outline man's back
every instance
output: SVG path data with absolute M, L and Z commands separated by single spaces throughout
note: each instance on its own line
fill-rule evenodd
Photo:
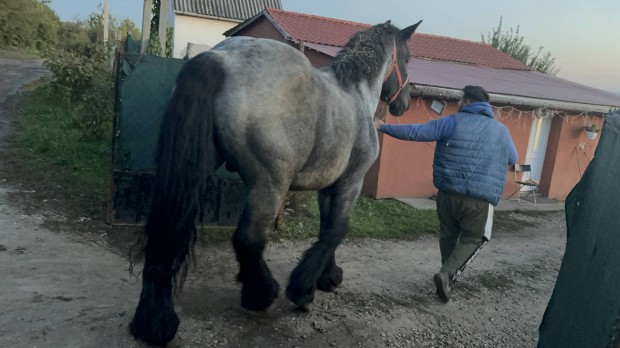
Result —
M 464 107 L 462 111 L 449 117 L 453 118 L 454 129 L 449 136 L 438 141 L 436 146 L 434 164 L 434 184 L 438 189 L 482 199 L 496 205 L 503 191 L 506 175 L 506 169 L 510 164 L 510 147 L 513 146 L 508 129 L 502 124 L 494 119 L 489 103 L 475 103 Z

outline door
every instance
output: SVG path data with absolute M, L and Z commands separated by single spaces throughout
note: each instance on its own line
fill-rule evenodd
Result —
M 532 123 L 525 163 L 531 165 L 531 179 L 540 183 L 547 146 L 548 139 L 553 115 L 552 113 L 545 113 L 543 114 L 537 114 Z M 523 189 L 525 190 L 532 189 L 531 187 Z

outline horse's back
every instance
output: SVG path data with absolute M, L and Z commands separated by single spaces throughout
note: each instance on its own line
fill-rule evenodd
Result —
M 316 74 L 315 69 L 311 65 L 308 59 L 298 50 L 285 43 L 270 39 L 243 37 L 233 37 L 225 40 L 218 44 L 210 52 L 223 55 L 225 65 L 228 70 L 235 73 L 234 75 L 240 77 L 245 76 L 247 83 L 267 84 L 271 81 L 277 81 L 281 84 L 284 79 L 303 75 L 307 78 L 309 74 Z
M 242 175 L 246 171 L 254 171 L 261 167 L 274 165 L 276 159 L 281 163 L 286 163 L 288 167 L 276 169 L 285 172 L 292 172 L 302 166 L 301 158 L 309 153 L 308 145 L 314 142 L 312 128 L 316 122 L 316 106 L 307 101 L 317 99 L 316 95 L 321 88 L 318 83 L 319 73 L 302 53 L 287 44 L 273 40 L 243 37 L 234 37 L 225 40 L 204 54 L 212 57 L 221 64 L 225 72 L 221 91 L 217 98 L 214 122 L 218 140 L 227 160 L 233 164 Z
M 215 126 L 218 139 L 227 160 L 235 166 L 242 176 L 255 176 L 257 171 L 267 171 L 271 174 L 292 177 L 292 186 L 306 189 L 323 187 L 335 181 L 346 167 L 356 137 L 359 132 L 355 114 L 356 107 L 339 86 L 325 74 L 314 68 L 303 54 L 287 44 L 273 40 L 242 37 L 235 37 L 223 41 L 205 54 L 215 56 L 226 72 L 222 91 L 217 100 Z

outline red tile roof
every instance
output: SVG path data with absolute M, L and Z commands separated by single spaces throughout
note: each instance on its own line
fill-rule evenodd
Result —
M 439 36 L 415 33 L 409 47 L 413 57 L 456 62 L 502 69 L 523 70 L 531 70 L 528 66 L 522 63 L 487 44 Z M 269 8 L 265 10 L 280 28 L 288 35 L 291 40 L 334 46 L 343 46 L 356 31 L 368 29 L 370 25 L 330 18 Z

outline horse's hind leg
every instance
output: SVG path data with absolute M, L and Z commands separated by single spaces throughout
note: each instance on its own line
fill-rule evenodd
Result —
M 247 200 L 236 231 L 233 237 L 233 243 L 240 269 L 238 279 L 243 284 L 242 288 L 241 303 L 242 307 L 251 310 L 263 310 L 270 306 L 278 295 L 279 286 L 268 267 L 263 257 L 263 253 L 266 243 L 266 232 L 272 228 L 276 217 L 285 195 L 287 188 L 279 189 L 268 187 L 250 188 Z
M 321 191 L 319 197 L 321 216 L 321 228 L 318 241 L 309 249 L 305 252 L 302 259 L 291 275 L 287 289 L 287 297 L 294 303 L 300 307 L 307 310 L 307 306 L 313 301 L 315 291 L 317 287 L 321 290 L 330 291 L 342 282 L 342 270 L 335 264 L 335 251 L 345 236 L 347 231 L 348 216 L 361 190 L 361 182 L 351 185 L 340 184 Z

